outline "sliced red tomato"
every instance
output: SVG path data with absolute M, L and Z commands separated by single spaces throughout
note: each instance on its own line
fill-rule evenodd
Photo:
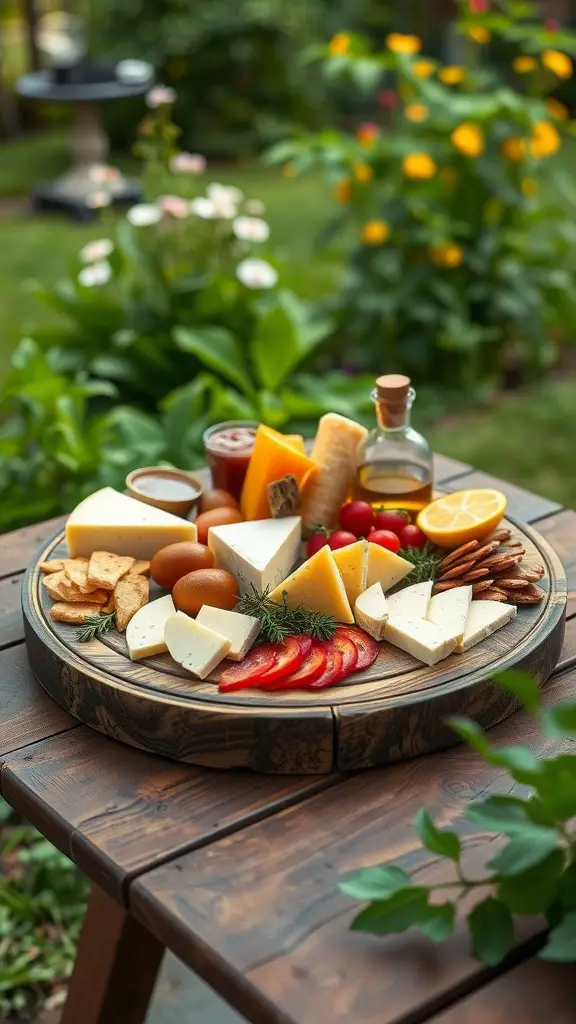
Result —
M 276 661 L 276 648 L 280 645 L 272 644 L 265 644 L 252 650 L 242 661 L 232 665 L 223 672 L 219 681 L 219 688 L 221 692 L 228 692 L 253 686 L 261 675 L 273 667 Z
M 298 642 L 303 658 L 308 654 L 311 649 L 313 641 L 311 637 L 304 634 L 294 635 L 294 639 Z
M 354 640 L 337 629 L 333 638 L 330 644 L 342 653 L 343 660 L 342 671 L 342 678 L 356 670 L 358 664 L 359 654 L 358 649 Z
M 271 645 L 275 648 L 275 663 L 268 669 L 259 675 L 259 685 L 272 682 L 297 670 L 303 662 L 305 656 L 304 651 L 306 647 L 303 638 L 301 643 L 297 637 L 287 637 L 283 643 Z
M 326 661 L 326 666 L 323 674 L 311 683 L 309 687 L 311 691 L 327 688 L 340 681 L 344 676 L 343 668 L 344 658 L 341 651 L 331 642 L 325 645 Z
M 311 648 L 297 670 L 268 684 L 262 678 L 257 685 L 267 691 L 273 690 L 275 691 L 306 688 L 324 673 L 327 663 L 327 655 L 323 644 L 313 641 Z
M 337 627 L 336 634 L 342 634 L 351 639 L 357 648 L 358 654 L 358 658 L 355 670 L 359 671 L 372 665 L 376 659 L 380 650 L 378 642 L 376 641 L 367 633 L 359 627 L 343 625 Z

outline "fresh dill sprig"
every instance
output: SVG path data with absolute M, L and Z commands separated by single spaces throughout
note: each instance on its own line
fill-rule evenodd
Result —
M 114 628 L 115 622 L 115 611 L 109 613 L 97 615 L 87 616 L 84 625 L 79 628 L 76 632 L 76 638 L 79 643 L 88 642 L 101 639 L 104 634 Z
M 411 585 L 435 579 L 438 568 L 446 553 L 427 542 L 423 548 L 411 547 L 399 550 L 398 555 L 413 564 L 414 568 L 397 586 L 394 590 L 399 590 Z
M 270 599 L 268 590 L 261 594 L 252 584 L 250 591 L 241 597 L 236 607 L 238 612 L 260 619 L 262 626 L 259 641 L 278 643 L 284 641 L 286 637 L 301 634 L 307 634 L 318 640 L 328 641 L 333 637 L 336 627 L 336 621 L 333 617 L 319 612 L 311 611 L 302 606 L 295 608 L 288 607 L 286 600 L 281 604 Z

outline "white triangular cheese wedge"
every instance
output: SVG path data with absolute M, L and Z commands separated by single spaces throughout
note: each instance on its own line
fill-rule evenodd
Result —
M 165 640 L 169 653 L 175 661 L 203 680 L 230 651 L 231 641 L 186 615 L 179 611 L 167 618 L 165 625 Z
M 166 620 L 176 612 L 171 595 L 166 595 L 140 608 L 131 619 L 126 629 L 126 639 L 131 660 L 137 660 L 167 651 L 164 634 Z
M 385 626 L 389 616 L 388 604 L 380 583 L 376 583 L 356 598 L 354 610 L 357 624 L 378 641 L 384 639 Z
M 456 639 L 447 635 L 440 627 L 426 620 L 411 620 L 402 616 L 391 616 L 385 627 L 385 640 L 431 667 L 445 658 L 454 651 L 456 644 Z
M 208 532 L 208 545 L 214 556 L 216 568 L 221 568 L 237 576 L 241 593 L 249 592 L 252 584 L 259 592 L 275 587 L 288 576 L 299 556 L 301 540 L 301 517 L 293 517 L 251 521 L 210 528 Z
M 462 640 L 457 644 L 456 653 L 462 653 L 468 650 L 476 644 L 492 634 L 508 623 L 517 613 L 516 606 L 510 604 L 484 600 L 476 600 L 471 604 L 465 631 Z
M 461 586 L 434 595 L 431 599 L 426 616 L 427 620 L 439 626 L 459 643 L 463 637 L 472 600 L 472 586 Z
M 432 592 L 433 581 L 429 581 L 409 586 L 387 597 L 389 613 L 391 615 L 401 615 L 413 619 L 426 618 Z

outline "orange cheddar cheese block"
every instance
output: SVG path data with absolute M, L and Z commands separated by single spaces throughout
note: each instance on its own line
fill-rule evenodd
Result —
M 255 444 L 244 483 L 241 498 L 241 510 L 246 520 L 266 519 L 271 516 L 267 489 L 268 485 L 289 475 L 294 477 L 300 491 L 315 469 L 314 461 L 295 446 L 294 442 L 271 428 L 261 425 L 257 429 Z
M 271 600 L 280 603 L 285 599 L 289 607 L 303 607 L 310 611 L 314 611 L 333 616 L 337 621 L 345 623 L 354 623 L 354 618 L 344 584 L 331 549 L 326 545 L 307 560 L 269 594 Z
M 300 452 L 306 454 L 305 448 L 304 439 L 302 435 L 283 435 L 286 441 L 290 444 Z

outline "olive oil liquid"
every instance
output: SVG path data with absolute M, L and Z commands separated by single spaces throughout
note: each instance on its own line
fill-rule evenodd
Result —
M 416 515 L 432 500 L 432 482 L 429 468 L 412 463 L 400 462 L 376 461 L 362 465 L 358 468 L 353 497 L 366 501 L 373 505 L 389 509 L 401 509 Z

